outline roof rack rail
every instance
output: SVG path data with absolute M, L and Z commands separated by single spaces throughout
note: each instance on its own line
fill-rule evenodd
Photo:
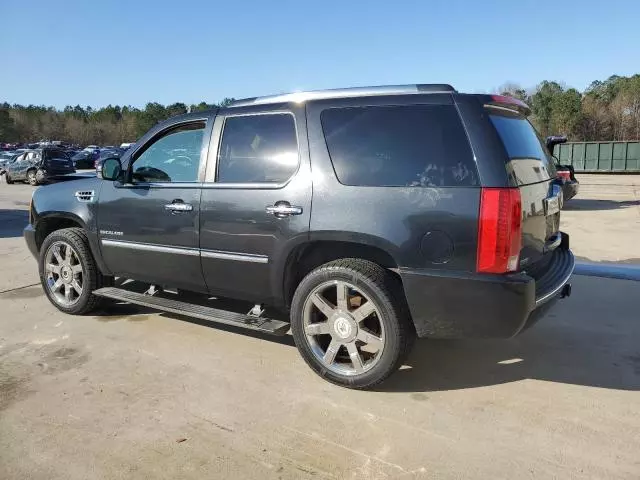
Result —
M 366 96 L 436 93 L 456 93 L 457 91 L 450 84 L 410 84 L 406 85 L 396 85 L 361 87 L 355 87 L 335 89 L 296 92 L 274 95 L 259 97 L 253 97 L 237 100 L 228 105 L 230 107 L 238 107 L 243 106 L 291 102 L 300 103 L 310 100 Z

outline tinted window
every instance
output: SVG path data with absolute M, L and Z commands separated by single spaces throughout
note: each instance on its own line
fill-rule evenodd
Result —
M 181 126 L 171 130 L 148 147 L 144 151 L 133 163 L 132 180 L 138 182 L 197 182 L 204 129 L 204 123 L 197 123 Z
M 66 152 L 62 150 L 44 150 L 43 154 L 45 159 L 45 160 L 54 159 L 68 159 L 68 156 Z
M 282 183 L 289 179 L 297 170 L 299 159 L 295 124 L 293 116 L 289 114 L 269 114 L 265 115 L 238 116 L 226 118 L 218 158 L 218 172 L 217 181 L 223 183 Z
M 536 159 L 548 164 L 548 157 L 546 150 L 532 125 L 522 116 L 505 112 L 504 114 L 491 114 L 490 118 L 498 133 L 511 160 L 520 159 Z
M 79 160 L 83 160 L 89 157 L 89 152 L 83 151 L 76 154 L 72 157 L 72 160 L 76 161 Z
M 340 182 L 347 185 L 382 186 L 469 186 L 478 184 L 478 177 L 469 143 L 455 107 L 438 105 L 415 105 L 411 106 L 381 106 L 329 109 L 322 112 L 321 121 L 327 145 L 336 174 Z

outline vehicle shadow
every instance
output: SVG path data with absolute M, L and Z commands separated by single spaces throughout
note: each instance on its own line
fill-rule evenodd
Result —
M 375 389 L 382 392 L 429 392 L 468 389 L 502 384 L 528 379 L 621 390 L 640 391 L 640 324 L 637 320 L 638 305 L 635 293 L 640 283 L 628 280 L 618 280 L 587 276 L 573 276 L 573 297 L 557 303 L 552 310 L 531 329 L 512 339 L 486 340 L 418 340 L 403 367 Z M 113 303 L 97 314 L 101 321 L 123 320 L 132 321 L 146 320 L 153 313 L 169 318 L 245 336 L 262 339 L 291 347 L 296 347 L 290 334 L 280 337 L 208 321 L 127 304 Z M 215 308 L 245 312 L 250 308 L 250 303 L 216 299 L 210 305 Z M 284 320 L 283 314 L 269 311 L 267 316 Z
M 636 206 L 640 206 L 640 200 L 633 200 L 617 201 L 602 199 L 589 199 L 575 198 L 566 202 L 563 206 L 563 210 L 573 211 L 586 210 L 611 210 L 627 208 Z
M 0 209 L 0 238 L 8 238 L 21 237 L 23 234 L 23 230 L 28 223 L 29 219 L 29 213 L 27 210 L 19 209 Z
M 284 345 L 295 347 L 293 337 L 289 335 L 279 336 L 248 329 L 197 318 L 156 310 L 143 306 L 113 301 L 108 303 L 100 310 L 91 314 L 101 322 L 124 321 L 138 322 L 148 320 L 150 316 L 156 314 L 166 318 L 173 319 L 223 331 L 265 340 Z M 253 305 L 249 303 L 230 299 L 218 298 L 206 303 L 207 306 L 223 310 L 247 313 Z M 279 320 L 288 321 L 282 312 L 272 311 L 266 311 L 265 316 Z M 129 283 L 128 288 L 142 292 L 146 289 L 146 285 Z M 117 278 L 116 286 L 122 285 L 121 280 Z
M 526 379 L 531 379 L 611 389 L 640 391 L 640 345 L 637 341 L 640 335 L 640 324 L 637 320 L 638 302 L 632 297 L 634 289 L 640 288 L 639 282 L 573 276 L 574 296 L 563 301 L 530 330 L 515 338 L 502 340 L 421 340 L 417 342 L 404 367 L 382 384 L 380 391 L 424 392 L 465 389 L 506 383 Z

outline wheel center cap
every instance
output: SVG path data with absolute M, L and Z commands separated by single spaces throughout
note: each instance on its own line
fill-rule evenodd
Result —
M 353 328 L 350 321 L 344 318 L 338 318 L 334 324 L 334 329 L 336 333 L 339 337 L 344 339 L 349 338 L 352 334 Z
M 72 276 L 71 275 L 70 269 L 67 267 L 63 267 L 61 270 L 61 274 L 63 281 L 70 281 Z

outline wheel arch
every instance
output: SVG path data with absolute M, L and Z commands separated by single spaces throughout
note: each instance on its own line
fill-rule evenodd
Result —
M 308 241 L 294 247 L 289 253 L 283 267 L 282 276 L 282 299 L 285 307 L 289 307 L 297 286 L 308 273 L 323 264 L 343 258 L 359 258 L 373 262 L 393 272 L 394 276 L 401 282 L 400 276 L 396 274 L 395 269 L 400 265 L 389 249 L 369 241 L 348 240 L 343 238 L 323 238 Z
M 81 228 L 87 235 L 90 250 L 95 260 L 98 267 L 103 274 L 110 275 L 111 273 L 106 267 L 100 254 L 100 250 L 94 235 L 92 235 L 85 221 L 79 216 L 70 212 L 60 212 L 55 211 L 38 214 L 37 220 L 34 225 L 35 232 L 36 246 L 39 253 L 42 245 L 46 237 L 56 230 L 67 228 Z

